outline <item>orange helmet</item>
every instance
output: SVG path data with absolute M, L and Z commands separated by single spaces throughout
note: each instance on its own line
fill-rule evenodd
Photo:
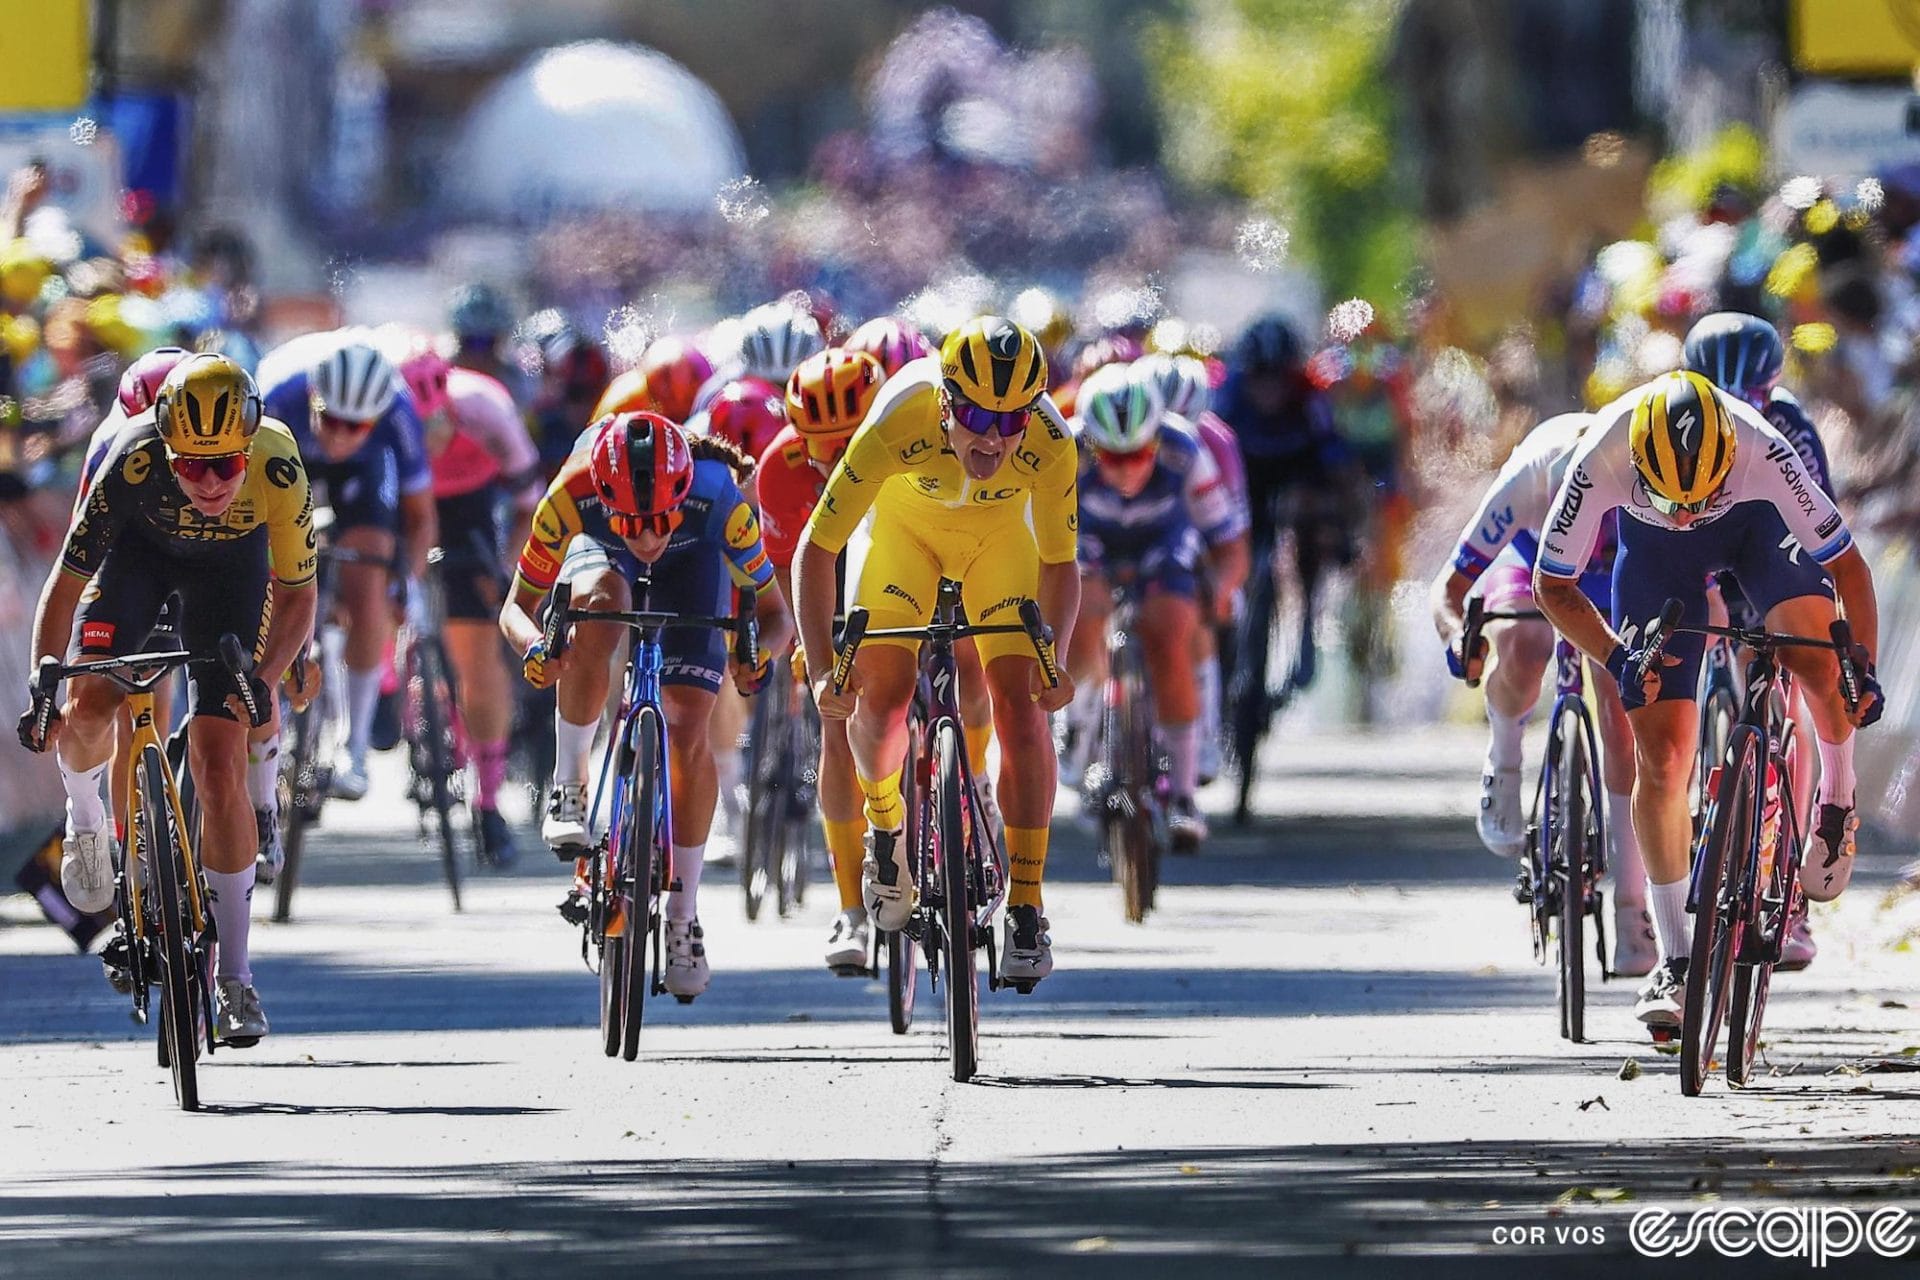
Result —
M 684 422 L 693 411 L 695 395 L 714 372 L 712 364 L 693 342 L 683 337 L 669 335 L 658 339 L 647 348 L 639 366 L 656 410 L 676 422 Z
M 656 410 L 656 406 L 643 369 L 636 367 L 617 376 L 603 392 L 592 413 L 592 420 L 597 421 L 611 414 Z
M 829 437 L 850 435 L 864 419 L 886 375 L 878 360 L 864 352 L 834 348 L 815 354 L 801 363 L 789 378 L 785 394 L 789 419 L 801 437 Z

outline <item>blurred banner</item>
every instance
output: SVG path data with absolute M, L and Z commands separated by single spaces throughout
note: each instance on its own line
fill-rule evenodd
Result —
M 79 108 L 88 98 L 92 0 L 0 0 L 0 76 L 0 113 L 65 111 Z
M 1794 68 L 1808 74 L 1846 76 L 1907 76 L 1920 61 L 1920 0 L 1795 0 L 1792 11 L 1791 51 Z

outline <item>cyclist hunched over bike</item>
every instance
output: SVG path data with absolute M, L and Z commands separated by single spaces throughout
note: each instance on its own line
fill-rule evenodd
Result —
M 1705 623 L 1708 576 L 1730 568 L 1769 631 L 1823 637 L 1836 616 L 1836 599 L 1860 645 L 1861 701 L 1849 714 L 1834 653 L 1816 648 L 1787 649 L 1779 658 L 1795 677 L 1812 715 L 1821 767 L 1817 817 L 1809 836 L 1800 884 L 1813 901 L 1831 901 L 1843 892 L 1853 871 L 1855 843 L 1853 731 L 1878 719 L 1883 701 L 1872 667 L 1879 631 L 1872 574 L 1837 508 L 1812 479 L 1798 450 L 1758 412 L 1689 370 L 1663 376 L 1599 410 L 1546 517 L 1535 572 L 1535 598 L 1554 627 L 1589 658 L 1602 662 L 1619 685 L 1636 747 L 1634 820 L 1649 875 L 1650 903 L 1663 960 L 1640 995 L 1635 1014 L 1648 1025 L 1680 1025 L 1691 945 L 1687 905 L 1692 824 L 1689 803 L 1699 727 L 1696 699 L 1704 639 L 1684 630 L 1665 642 L 1664 656 L 1640 677 L 1645 633 L 1670 598 L 1683 602 L 1682 625 Z M 1600 538 L 1604 521 L 1622 511 L 1610 620 L 1581 592 L 1578 578 Z
M 287 426 L 264 415 L 251 378 L 226 357 L 204 354 L 181 359 L 166 376 L 151 408 L 130 417 L 103 456 L 68 533 L 60 562 L 49 577 L 35 621 L 34 658 L 64 657 L 78 613 L 78 655 L 85 659 L 142 653 L 167 597 L 178 594 L 183 647 L 199 654 L 211 651 L 225 632 L 239 637 L 254 665 L 254 702 L 261 707 L 313 629 L 315 556 L 307 475 Z M 217 937 L 215 1033 L 230 1045 L 250 1046 L 269 1031 L 250 966 L 250 911 L 258 838 L 247 788 L 247 722 L 225 680 L 196 674 L 192 679 L 188 761 L 201 814 L 201 855 Z M 68 811 L 61 886 L 80 911 L 101 912 L 114 903 L 116 871 L 124 869 L 100 787 L 125 690 L 102 675 L 76 678 L 45 739 L 33 737 L 33 711 L 21 723 L 22 744 L 37 752 L 56 746 Z
M 1204 561 L 1214 577 L 1214 600 L 1229 605 L 1247 574 L 1245 511 L 1236 507 L 1212 455 L 1189 426 L 1166 412 L 1160 385 L 1142 365 L 1109 364 L 1092 374 L 1079 388 L 1074 423 L 1079 444 L 1079 556 L 1083 580 L 1081 606 L 1068 663 L 1078 685 L 1098 681 L 1105 654 L 1105 625 L 1115 576 L 1131 578 L 1141 589 L 1140 630 L 1147 654 L 1157 734 L 1171 761 L 1168 832 L 1176 849 L 1192 852 L 1207 835 L 1207 826 L 1195 803 L 1202 722 L 1195 647 L 1201 626 L 1199 577 Z
M 711 974 L 697 913 L 697 895 L 718 789 L 710 727 L 718 692 L 727 675 L 744 695 L 765 684 L 772 659 L 791 640 L 791 624 L 760 538 L 758 521 L 740 489 L 751 467 L 735 450 L 708 437 L 692 440 L 660 414 L 645 411 L 611 416 L 588 427 L 542 499 L 520 557 L 513 592 L 500 613 L 501 630 L 523 661 L 523 674 L 535 686 L 558 685 L 554 784 L 541 834 L 562 860 L 575 861 L 590 846 L 588 760 L 611 685 L 610 663 L 624 628 L 575 622 L 564 657 L 548 657 L 538 617 L 540 603 L 557 580 L 570 584 L 573 610 L 631 610 L 643 582 L 649 610 L 716 616 L 731 614 L 733 587 L 750 596 L 763 641 L 759 667 L 745 671 L 732 662 L 719 632 L 668 627 L 663 636 L 662 700 L 666 718 L 671 790 L 673 879 L 666 908 L 666 988 L 688 1000 L 706 991 Z

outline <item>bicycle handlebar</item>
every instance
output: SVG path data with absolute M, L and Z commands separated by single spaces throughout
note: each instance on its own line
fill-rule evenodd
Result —
M 1478 596 L 1468 599 L 1462 627 L 1460 652 L 1463 671 L 1480 648 L 1481 633 L 1486 623 L 1496 621 L 1519 621 L 1544 620 L 1545 615 L 1537 610 L 1514 610 L 1490 611 L 1486 609 L 1484 599 Z M 1479 677 L 1462 677 L 1468 688 L 1477 688 L 1480 683 Z
M 729 617 L 706 616 L 652 611 L 608 611 L 575 609 L 571 607 L 571 587 L 564 583 L 555 586 L 542 637 L 543 650 L 551 657 L 560 657 L 567 649 L 567 624 L 577 622 L 599 622 L 650 630 L 674 627 L 719 630 L 731 633 L 733 637 L 732 657 L 741 666 L 751 670 L 759 665 L 758 627 L 748 597 L 743 597 L 741 612 Z
M 950 643 L 979 635 L 1024 634 L 1033 646 L 1047 688 L 1059 685 L 1059 671 L 1050 633 L 1035 601 L 1026 598 L 1019 603 L 1020 624 L 978 625 L 936 621 L 924 626 L 869 630 L 867 609 L 856 607 L 848 612 L 842 640 L 832 673 L 832 692 L 839 693 L 844 691 L 859 646 L 867 639 L 878 638 Z
M 1636 672 L 1641 681 L 1663 653 L 1666 644 L 1673 634 L 1687 633 L 1728 638 L 1758 652 L 1770 653 L 1785 648 L 1813 648 L 1834 651 L 1839 665 L 1840 690 L 1850 711 L 1858 709 L 1862 677 L 1850 624 L 1843 618 L 1836 618 L 1830 626 L 1828 639 L 1770 632 L 1762 628 L 1746 628 L 1711 624 L 1681 625 L 1682 601 L 1670 598 L 1662 608 L 1660 616 L 1648 631 L 1648 645 Z
M 180 666 L 218 664 L 228 675 L 253 727 L 266 724 L 267 714 L 251 685 L 252 664 L 236 635 L 224 632 L 212 654 L 195 654 L 186 650 L 167 650 L 65 663 L 51 654 L 42 658 L 36 669 L 33 688 L 36 732 L 43 738 L 53 717 L 55 695 L 62 680 L 89 675 L 105 676 L 131 694 L 148 693 L 171 671 Z M 125 672 L 145 670 L 145 675 L 127 676 Z

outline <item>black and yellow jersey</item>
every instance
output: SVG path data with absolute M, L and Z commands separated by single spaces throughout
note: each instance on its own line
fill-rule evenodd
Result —
M 977 513 L 982 519 L 1025 518 L 1030 510 L 1034 540 L 1043 564 L 1071 563 L 1076 556 L 1078 454 L 1070 430 L 1049 397 L 1041 396 L 1026 432 L 996 475 L 984 481 L 971 478 L 947 442 L 940 399 L 941 371 L 937 356 L 910 362 L 886 382 L 831 477 L 807 524 L 806 538 L 836 554 L 845 547 L 863 516 L 877 503 L 909 516 L 918 510 L 945 524 L 958 512 Z
M 137 537 L 185 560 L 212 553 L 218 546 L 266 530 L 275 580 L 294 587 L 313 579 L 317 561 L 308 476 L 292 434 L 277 419 L 263 419 L 251 445 L 245 477 L 232 504 L 220 516 L 207 517 L 193 507 L 174 476 L 151 410 L 131 419 L 109 447 L 68 530 L 61 565 L 69 573 L 89 578 L 96 574 L 112 546 L 123 536 Z

